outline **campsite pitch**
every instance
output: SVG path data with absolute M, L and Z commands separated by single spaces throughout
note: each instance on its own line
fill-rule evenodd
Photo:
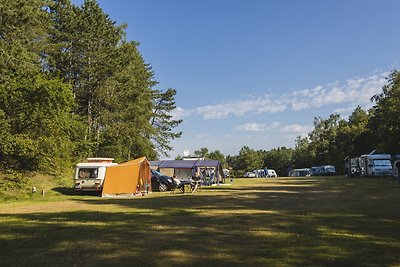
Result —
M 147 196 L 130 199 L 106 199 L 93 196 L 80 196 L 64 194 L 54 195 L 52 199 L 4 203 L 0 204 L 0 266 L 208 266 L 391 266 L 400 265 L 400 184 L 392 178 L 361 178 L 325 177 L 317 178 L 306 178 L 248 179 L 236 179 L 231 186 L 203 188 L 199 193 L 187 194 L 153 193 Z

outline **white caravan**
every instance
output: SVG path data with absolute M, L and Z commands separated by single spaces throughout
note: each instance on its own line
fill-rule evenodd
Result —
M 88 158 L 86 163 L 78 163 L 76 166 L 74 179 L 75 181 L 75 187 L 74 185 L 75 190 L 79 192 L 86 191 L 99 192 L 100 194 L 102 190 L 107 167 L 110 166 L 119 165 L 113 162 L 114 158 Z

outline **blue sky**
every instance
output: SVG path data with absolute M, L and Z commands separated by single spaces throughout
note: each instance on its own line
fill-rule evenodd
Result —
M 191 153 L 205 146 L 210 150 L 219 150 L 226 155 L 236 155 L 243 146 L 267 150 L 281 146 L 294 147 L 296 136 L 305 135 L 312 130 L 314 117 L 319 116 L 325 118 L 336 111 L 345 119 L 357 105 L 367 108 L 371 107 L 370 96 L 380 92 L 386 77 L 391 70 L 400 66 L 400 48 L 399 19 L 400 1 L 336 0 L 325 1 L 313 0 L 295 1 L 239 0 L 99 0 L 99 4 L 116 24 L 127 23 L 127 39 L 138 41 L 140 50 L 146 62 L 151 64 L 158 82 L 157 89 L 175 88 L 177 92 L 175 116 L 184 120 L 177 130 L 183 131 L 182 138 L 173 141 L 174 151 L 170 152 L 172 158 L 188 149 Z M 83 1 L 74 0 L 79 6 Z

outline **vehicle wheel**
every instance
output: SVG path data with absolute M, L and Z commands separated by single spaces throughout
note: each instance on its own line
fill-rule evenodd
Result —
M 159 186 L 159 191 L 162 192 L 167 191 L 167 189 L 168 189 L 166 184 L 162 183 L 160 183 Z

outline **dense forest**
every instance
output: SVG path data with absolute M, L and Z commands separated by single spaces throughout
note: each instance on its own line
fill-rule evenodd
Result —
M 151 159 L 166 155 L 171 148 L 170 141 L 182 134 L 173 130 L 181 121 L 173 119 L 170 113 L 175 107 L 176 90 L 171 88 L 164 91 L 153 89 L 157 83 L 150 65 L 146 63 L 139 51 L 137 42 L 126 40 L 125 25 L 116 25 L 94 0 L 87 0 L 79 7 L 66 0 L 44 1 L 40 0 L 1 0 L 0 6 L 0 168 L 18 171 L 35 171 L 57 175 L 63 168 L 70 168 L 72 163 L 88 156 L 112 156 L 118 161 L 124 161 L 144 155 Z
M 347 120 L 342 118 L 337 114 L 331 114 L 328 118 L 314 117 L 314 129 L 305 137 L 297 137 L 294 148 L 279 147 L 268 151 L 264 150 L 255 150 L 244 145 L 236 156 L 224 156 L 219 150 L 208 152 L 208 148 L 202 148 L 194 152 L 197 155 L 217 159 L 223 162 L 225 167 L 233 170 L 235 176 L 241 176 L 246 172 L 266 167 L 274 169 L 282 176 L 286 176 L 289 168 L 302 168 L 321 165 L 334 165 L 338 173 L 344 173 L 344 160 L 347 156 L 354 157 L 369 153 L 374 150 L 379 153 L 385 153 L 393 155 L 400 154 L 400 72 L 394 69 L 387 78 L 387 82 L 380 94 L 370 96 L 374 106 L 367 111 L 358 106 L 352 113 Z

